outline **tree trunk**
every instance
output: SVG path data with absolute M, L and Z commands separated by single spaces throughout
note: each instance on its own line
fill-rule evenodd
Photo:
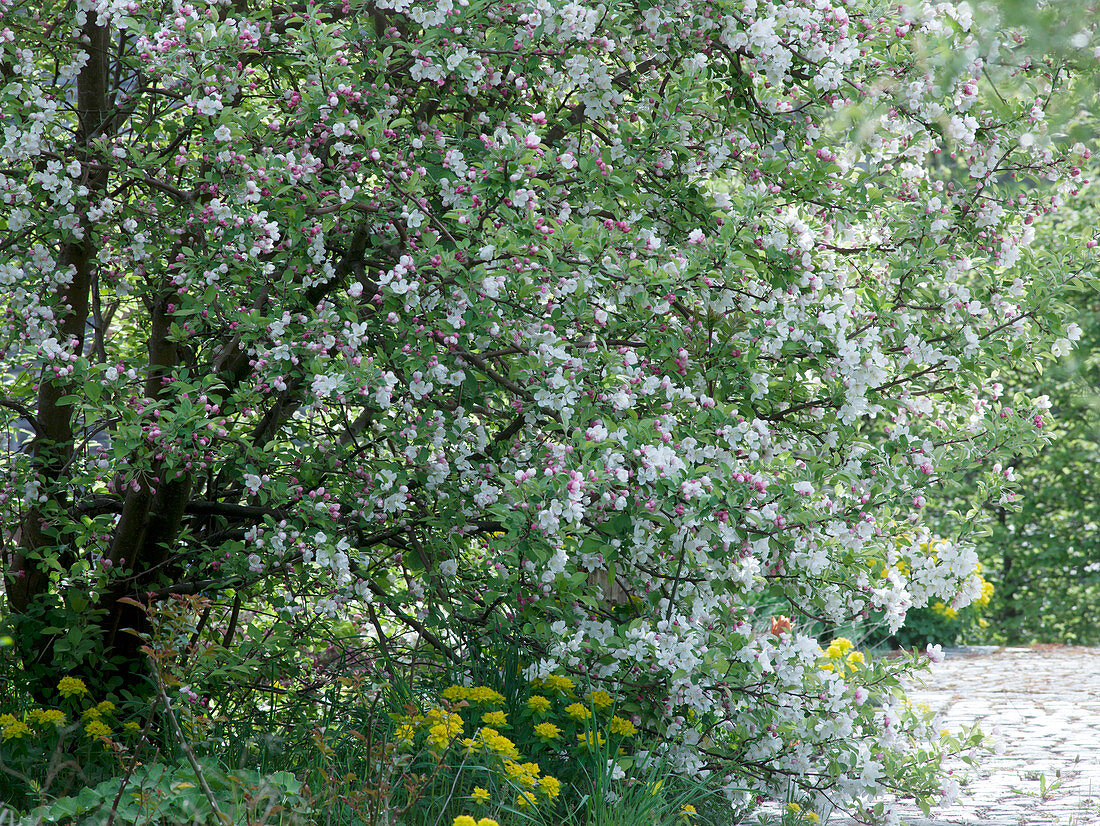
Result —
M 31 465 L 40 484 L 38 501 L 30 505 L 19 527 L 18 549 L 13 555 L 5 587 L 16 630 L 15 640 L 26 669 L 50 664 L 53 656 L 53 638 L 40 632 L 44 625 L 35 615 L 49 597 L 50 579 L 47 558 L 58 553 L 58 537 L 69 494 L 65 473 L 74 450 L 73 405 L 60 401 L 77 390 L 70 381 L 56 376 L 46 367 L 39 380 L 34 426 L 37 433 L 30 447 Z M 107 165 L 96 163 L 95 141 L 101 137 L 108 120 L 108 26 L 97 25 L 95 14 L 89 14 L 81 34 L 88 60 L 77 77 L 77 104 L 79 117 L 72 157 L 82 164 L 82 179 L 91 199 L 104 195 L 107 185 Z M 58 269 L 71 271 L 71 279 L 57 288 L 54 297 L 58 311 L 58 338 L 61 345 L 70 353 L 82 353 L 95 263 L 92 228 L 85 214 L 80 214 L 81 238 L 74 236 L 62 244 L 58 256 Z

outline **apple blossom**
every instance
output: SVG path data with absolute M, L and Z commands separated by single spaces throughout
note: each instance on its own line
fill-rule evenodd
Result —
M 31 7 L 0 3 L 20 23 L 0 45 L 0 217 L 12 231 L 0 247 L 0 343 L 9 377 L 2 408 L 23 447 L 4 463 L 5 586 L 23 658 L 68 654 L 34 613 L 66 591 L 90 592 L 103 610 L 82 615 L 118 683 L 141 686 L 143 616 L 134 599 L 191 589 L 222 600 L 229 590 L 278 607 L 280 622 L 368 603 L 382 629 L 417 637 L 445 663 L 460 663 L 464 634 L 504 635 L 528 653 L 528 676 L 572 673 L 616 686 L 677 771 L 718 784 L 735 804 L 768 797 L 864 815 L 889 785 L 929 799 L 940 795 L 934 760 L 915 768 L 903 758 L 913 739 L 930 736 L 889 690 L 912 661 L 830 670 L 810 630 L 876 619 L 896 629 L 911 607 L 978 597 L 974 548 L 928 530 L 919 502 L 967 472 L 1040 443 L 1046 410 L 1027 396 L 999 402 L 988 378 L 998 365 L 1072 343 L 1060 334 L 1059 289 L 1078 275 L 1052 260 L 1034 267 L 1030 223 L 1076 192 L 1079 157 L 1050 126 L 1030 85 L 1050 80 L 1023 40 L 949 2 L 896 7 L 888 19 L 867 2 L 694 2 L 646 6 L 548 2 L 480 4 L 403 0 L 250 9 L 247 4 L 115 2 L 58 7 L 45 29 Z M 1007 496 L 1003 474 L 986 474 L 989 496 Z

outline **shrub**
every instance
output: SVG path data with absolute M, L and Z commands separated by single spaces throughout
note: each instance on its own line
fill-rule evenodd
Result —
M 1062 79 L 1093 56 L 1076 36 L 1056 68 L 1034 53 L 1026 36 L 963 4 L 915 4 L 885 14 L 874 2 L 488 3 L 477 0 L 355 0 L 333 5 L 196 2 L 0 3 L 0 159 L 2 409 L 14 443 L 0 467 L 6 627 L 17 652 L 18 703 L 44 703 L 62 675 L 85 679 L 134 714 L 160 706 L 156 748 L 178 742 L 167 693 L 190 690 L 198 741 L 228 730 L 240 756 L 261 752 L 249 728 L 329 744 L 317 695 L 345 688 L 315 673 L 346 622 L 367 642 L 370 677 L 410 683 L 416 739 L 451 724 L 415 693 L 471 658 L 475 640 L 500 640 L 525 655 L 523 681 L 567 679 L 617 698 L 619 715 L 658 740 L 671 772 L 721 787 L 732 810 L 770 799 L 825 818 L 836 809 L 890 816 L 875 800 L 887 787 L 927 802 L 937 797 L 939 745 L 910 760 L 927 727 L 894 695 L 902 674 L 922 659 L 822 670 L 819 641 L 877 615 L 894 631 L 912 607 L 965 604 L 982 594 L 973 546 L 946 533 L 933 552 L 924 506 L 971 484 L 975 510 L 1010 498 L 998 461 L 1036 449 L 1050 420 L 1043 397 L 1004 393 L 992 376 L 1003 365 L 1062 347 L 1064 286 L 1081 273 L 1077 263 L 1030 246 L 1033 220 L 1075 193 L 1088 152 L 1047 121 Z M 173 680 L 170 652 L 205 681 Z M 795 617 L 792 629 L 772 625 L 771 614 Z

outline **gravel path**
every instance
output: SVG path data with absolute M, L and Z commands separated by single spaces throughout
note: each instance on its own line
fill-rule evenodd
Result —
M 912 689 L 909 697 L 943 711 L 945 728 L 980 722 L 984 731 L 995 735 L 999 753 L 986 758 L 956 804 L 933 811 L 927 819 L 915 808 L 902 816 L 912 826 L 1055 826 L 1088 826 L 1100 824 L 1100 649 L 1051 646 L 1027 648 L 974 649 L 952 652 L 923 682 Z

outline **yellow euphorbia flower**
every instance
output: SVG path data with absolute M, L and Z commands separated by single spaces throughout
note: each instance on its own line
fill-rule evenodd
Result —
M 514 761 L 510 760 L 504 762 L 503 767 L 508 778 L 516 785 L 528 788 L 534 788 L 536 784 L 540 770 L 538 764 L 532 763 L 520 764 Z
M 543 776 L 539 781 L 539 789 L 551 800 L 557 798 L 560 793 L 561 784 L 559 780 L 551 776 Z
M 561 734 L 561 729 L 553 723 L 545 722 L 539 724 L 534 727 L 535 734 L 542 739 L 549 740 L 555 739 Z
M 430 723 L 428 730 L 427 744 L 431 747 L 438 750 L 446 749 L 452 741 L 463 733 L 463 722 L 461 717 L 457 714 L 444 711 L 440 709 L 431 709 L 425 716 L 425 720 Z
M 621 736 L 632 736 L 638 731 L 633 722 L 617 716 L 613 716 L 608 727 L 611 733 Z
M 45 725 L 63 726 L 66 722 L 66 717 L 65 713 L 57 709 L 32 709 L 28 714 L 32 721 L 39 725 L 47 726 Z
M 503 695 L 496 691 L 486 686 L 475 686 L 468 689 L 466 695 L 466 699 L 472 703 L 481 703 L 489 705 L 501 705 L 505 703 L 505 699 Z
M 612 697 L 606 692 L 602 690 L 595 690 L 588 695 L 588 699 L 593 706 L 598 709 L 602 709 L 610 706 L 613 702 Z
M 17 719 L 12 714 L 5 714 L 0 717 L 0 737 L 4 741 L 11 739 L 19 739 L 31 733 L 30 729 L 24 722 Z
M 452 702 L 458 702 L 467 699 L 469 691 L 469 687 L 458 685 L 452 685 L 443 689 L 441 693 L 442 697 Z
M 84 729 L 86 735 L 90 737 L 102 737 L 109 736 L 111 732 L 110 728 L 104 723 L 97 719 L 87 724 Z
M 69 676 L 66 676 L 61 679 L 58 685 L 58 692 L 63 697 L 67 697 L 86 694 L 88 690 L 85 684 L 81 679 Z
M 552 674 L 542 678 L 538 678 L 532 681 L 532 685 L 538 688 L 544 688 L 564 694 L 571 694 L 575 688 L 575 682 L 571 679 L 567 677 Z
M 591 715 L 590 710 L 584 705 L 578 702 L 568 705 L 565 709 L 566 713 L 572 718 L 578 722 L 582 722 L 588 719 Z
M 519 752 L 513 742 L 492 728 L 483 728 L 479 733 L 477 741 L 487 749 L 501 756 L 514 760 L 519 759 Z
M 828 658 L 835 659 L 843 658 L 854 646 L 850 639 L 842 637 L 836 637 L 830 644 L 825 653 Z

